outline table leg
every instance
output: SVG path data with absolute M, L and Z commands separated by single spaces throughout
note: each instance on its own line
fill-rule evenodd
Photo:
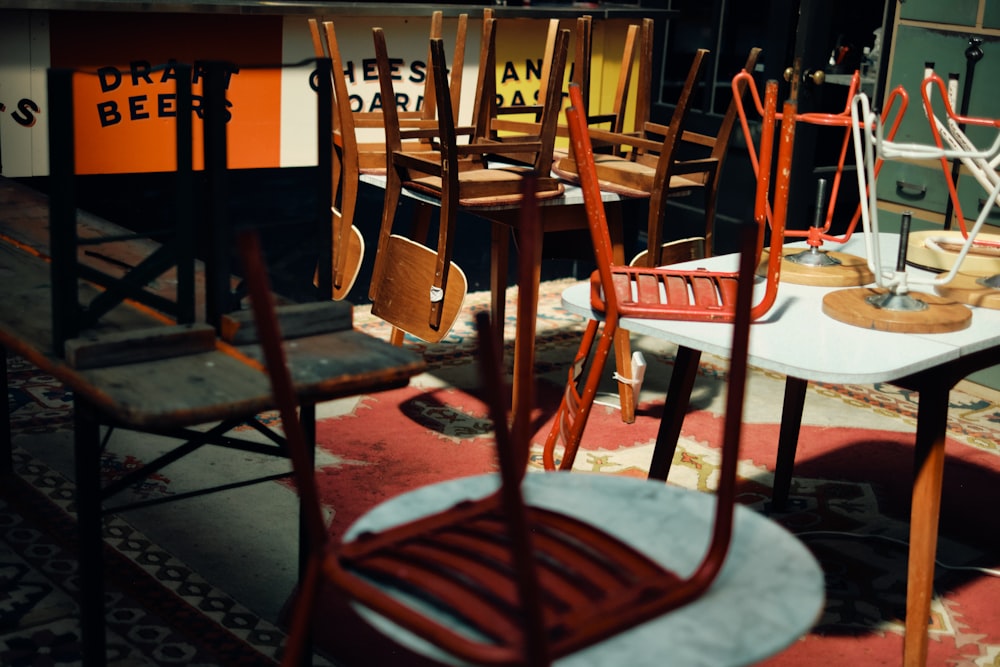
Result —
M 648 479 L 666 481 L 681 431 L 682 424 L 690 402 L 690 397 L 697 374 L 701 355 L 700 351 L 684 347 L 679 347 L 668 387 L 649 472 Z
M 773 486 L 771 507 L 773 511 L 784 511 L 788 499 L 804 404 L 808 381 L 788 376 L 786 380 L 779 435 L 777 455 Z
M 74 399 L 74 443 L 75 475 L 78 530 L 78 558 L 79 606 L 83 664 L 96 666 L 105 664 L 106 653 L 102 535 L 100 484 L 100 444 L 99 423 L 93 416 L 89 404 L 77 395 Z
M 915 449 L 915 472 L 911 504 L 909 558 L 908 563 L 904 649 L 904 667 L 922 667 L 926 664 L 928 651 L 928 628 L 933 587 L 945 452 L 945 438 L 950 386 L 947 382 L 929 382 L 921 386 Z
M 12 437 L 9 411 L 6 405 L 4 410 L 0 412 L 0 475 L 5 475 L 13 472 L 12 448 Z M 5 398 L 9 390 L 7 368 L 7 351 L 5 347 L 0 346 L 0 378 L 5 389 Z

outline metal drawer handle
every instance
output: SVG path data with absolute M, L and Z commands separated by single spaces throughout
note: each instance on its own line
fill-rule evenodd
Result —
M 898 180 L 896 182 L 896 190 L 899 195 L 911 198 L 917 198 L 922 197 L 926 194 L 927 188 L 926 186 Z

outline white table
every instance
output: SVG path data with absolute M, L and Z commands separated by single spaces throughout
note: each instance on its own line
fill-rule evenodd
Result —
M 737 506 L 731 548 L 722 572 L 704 596 L 684 607 L 635 627 L 613 638 L 555 662 L 562 667 L 625 665 L 632 667 L 660 667 L 666 663 L 694 667 L 750 665 L 782 650 L 812 627 L 822 610 L 824 598 L 823 572 L 809 550 L 783 527 L 743 506 Z M 554 509 L 591 522 L 625 540 L 683 576 L 695 570 L 707 546 L 714 508 L 714 495 L 626 478 L 598 474 L 537 472 L 526 475 L 523 487 L 527 504 Z M 497 488 L 498 474 L 462 478 L 428 486 L 396 497 L 374 508 L 353 524 L 344 537 L 348 540 L 365 530 L 376 531 L 447 508 L 464 498 L 480 498 Z M 369 610 L 360 609 L 362 616 L 379 630 L 411 650 L 448 664 L 463 664 Z
M 752 327 L 748 363 L 759 368 L 787 375 L 775 479 L 774 502 L 779 508 L 787 496 L 807 381 L 842 384 L 887 382 L 919 392 L 920 399 L 915 444 L 915 475 L 912 494 L 904 664 L 909 666 L 927 663 L 927 623 L 931 601 L 944 460 L 946 421 L 951 387 L 970 373 L 1000 363 L 1000 310 L 974 309 L 971 325 L 962 331 L 932 334 L 894 333 L 864 329 L 834 320 L 822 312 L 822 296 L 836 288 L 780 283 L 775 306 Z M 731 327 L 725 324 L 621 318 L 621 328 L 678 344 L 679 348 L 650 471 L 650 478 L 666 479 L 702 352 L 725 356 L 729 354 Z M 571 312 L 595 318 L 589 302 L 589 284 L 581 283 L 570 287 L 563 293 L 563 305 Z M 894 266 L 899 236 L 883 234 L 880 240 L 884 266 Z M 736 256 L 730 255 L 680 265 L 736 270 Z M 858 233 L 838 251 L 864 256 L 864 238 Z

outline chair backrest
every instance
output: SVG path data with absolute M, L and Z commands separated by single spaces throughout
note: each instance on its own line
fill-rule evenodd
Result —
M 342 151 L 340 158 L 346 162 L 349 171 L 353 166 L 354 173 L 384 171 L 386 167 L 384 141 L 360 142 L 359 130 L 384 128 L 383 114 L 379 111 L 352 111 L 344 64 L 333 21 L 320 22 L 312 18 L 308 20 L 316 57 L 329 57 L 333 62 L 333 78 L 336 110 L 335 119 L 335 141 Z M 468 22 L 468 15 L 462 14 L 457 18 L 455 43 L 452 58 L 454 70 L 449 77 L 449 90 L 453 107 L 457 108 L 461 97 Z M 437 105 L 433 73 L 429 72 L 424 82 L 423 103 L 419 110 L 397 112 L 397 119 L 405 125 L 419 125 L 419 121 L 435 120 Z M 429 33 L 431 38 L 441 38 L 443 33 L 443 13 L 439 10 L 432 13 Z M 428 67 L 430 58 L 428 51 Z
M 730 271 L 715 272 L 615 265 L 611 242 L 590 136 L 595 130 L 588 130 L 577 122 L 570 122 L 570 137 L 586 208 L 597 268 L 592 278 L 592 305 L 609 319 L 630 316 L 658 319 L 684 319 L 718 321 L 731 321 L 735 316 L 737 275 Z M 769 310 L 776 297 L 780 269 L 781 239 L 775 238 L 773 228 L 767 272 L 767 284 L 764 296 L 753 310 L 754 320 Z M 774 137 L 774 108 L 777 98 L 777 89 L 769 86 L 770 125 L 765 118 L 764 135 L 762 139 L 761 165 L 771 160 L 771 150 L 765 141 Z M 762 210 L 755 218 L 757 225 L 757 262 L 760 258 L 767 220 Z M 585 105 L 579 87 L 571 84 L 570 97 L 574 117 L 578 117 Z M 763 179 L 758 182 L 757 204 L 766 201 L 769 194 L 770 181 Z M 790 161 L 790 143 L 794 135 L 783 137 L 782 149 L 787 140 Z
M 492 16 L 492 11 L 486 11 L 483 25 L 476 107 L 474 111 L 475 142 L 482 143 L 510 141 L 519 143 L 529 137 L 541 141 L 540 149 L 520 156 L 510 152 L 502 157 L 504 161 L 531 164 L 541 174 L 548 174 L 551 168 L 562 105 L 562 91 L 569 46 L 569 30 L 560 29 L 558 18 L 549 21 L 542 65 L 538 104 L 498 107 L 496 103 L 497 94 L 496 47 L 500 22 Z M 533 121 L 513 120 L 502 117 L 521 114 L 534 114 Z M 513 133 L 507 138 L 500 135 L 505 130 Z
M 514 416 L 510 421 L 497 340 L 487 315 L 476 318 L 482 345 L 481 360 L 490 413 L 496 427 L 502 482 L 499 492 L 383 531 L 365 533 L 331 554 L 323 524 L 312 465 L 296 410 L 296 397 L 285 359 L 257 237 L 248 232 L 240 237 L 250 293 L 268 371 L 290 449 L 312 546 L 303 592 L 297 604 L 292 634 L 300 640 L 286 655 L 286 664 L 297 658 L 319 576 L 323 576 L 353 600 L 456 655 L 479 664 L 548 665 L 553 658 L 572 653 L 690 602 L 706 591 L 722 568 L 731 539 L 751 314 L 756 233 L 751 229 L 744 237 L 729 376 L 720 482 L 709 546 L 692 575 L 677 575 L 600 528 L 555 511 L 526 505 L 521 491 L 530 440 L 532 347 L 518 349 L 524 380 Z M 491 637 L 483 641 L 416 609 L 374 583 L 372 577 L 389 587 L 396 581 L 422 601 L 442 600 L 447 609 Z M 521 249 L 519 317 L 534 312 L 532 247 Z M 522 225 L 539 225 L 533 179 L 524 179 Z M 580 124 L 576 132 L 586 138 L 586 121 L 582 112 L 572 121 Z

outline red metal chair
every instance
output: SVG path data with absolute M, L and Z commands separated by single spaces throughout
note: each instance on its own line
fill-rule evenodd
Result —
M 571 140 L 586 204 L 597 267 L 591 278 L 591 304 L 595 312 L 603 315 L 603 323 L 597 319 L 590 320 L 570 372 L 565 394 L 544 447 L 543 462 L 547 469 L 556 469 L 556 449 L 561 445 L 563 449 L 559 469 L 571 469 L 621 317 L 732 322 L 736 317 L 738 284 L 743 279 L 734 272 L 716 272 L 616 265 L 613 261 L 610 241 L 593 151 L 586 125 L 578 122 L 579 113 L 573 112 L 570 127 Z M 770 189 L 770 169 L 777 100 L 777 83 L 771 82 L 768 86 L 761 156 L 761 166 L 755 205 L 757 233 L 755 260 L 759 262 L 768 218 L 767 196 Z M 764 297 L 752 308 L 751 317 L 756 320 L 770 309 L 777 293 L 785 210 L 787 206 L 787 181 L 782 188 L 778 186 L 771 231 L 771 250 L 767 270 L 767 282 Z M 794 121 L 782 125 L 782 150 L 778 164 L 790 164 Z M 582 109 L 583 100 L 578 86 L 570 86 L 571 103 L 575 109 Z M 589 369 L 584 379 L 583 368 Z
M 525 504 L 521 491 L 530 445 L 533 346 L 519 346 L 522 394 L 510 420 L 499 346 L 485 312 L 478 317 L 484 387 L 495 428 L 501 477 L 501 489 L 483 498 L 467 500 L 445 511 L 376 533 L 366 533 L 338 547 L 330 543 L 322 518 L 313 470 L 296 413 L 296 404 L 256 236 L 243 235 L 241 245 L 255 318 L 306 512 L 304 525 L 311 540 L 308 561 L 294 610 L 284 664 L 299 665 L 300 652 L 309 633 L 316 591 L 322 581 L 332 583 L 345 596 L 461 659 L 478 664 L 543 665 L 689 603 L 708 589 L 723 565 L 732 536 L 737 460 L 740 440 L 755 257 L 754 233 L 746 235 L 732 317 L 735 322 L 721 474 L 710 541 L 698 567 L 688 576 L 675 573 L 598 527 L 555 511 Z M 538 224 L 537 204 L 526 188 L 523 225 Z M 436 620 L 408 603 L 412 595 L 446 614 L 446 620 Z M 535 309 L 533 290 L 522 290 L 518 306 L 521 317 Z M 531 252 L 524 252 L 519 283 L 532 281 Z M 586 123 L 581 114 L 572 112 L 573 122 Z M 482 637 L 471 638 L 467 629 L 476 629 Z M 395 590 L 406 590 L 406 598 L 393 594 Z

